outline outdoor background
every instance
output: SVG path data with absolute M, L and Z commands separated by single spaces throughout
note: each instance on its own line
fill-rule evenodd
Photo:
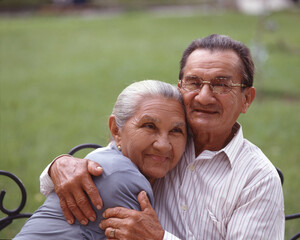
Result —
M 122 89 L 132 82 L 147 79 L 156 79 L 176 84 L 178 78 L 179 62 L 182 52 L 192 40 L 214 33 L 224 34 L 243 42 L 250 47 L 254 55 L 257 71 L 254 84 L 258 91 L 257 97 L 246 114 L 240 117 L 245 137 L 260 147 L 273 163 L 283 171 L 285 178 L 283 186 L 286 214 L 300 212 L 300 152 L 299 148 L 300 118 L 300 13 L 299 4 L 290 2 L 286 8 L 257 8 L 240 6 L 234 1 L 187 1 L 184 6 L 181 1 L 165 1 L 163 5 L 140 1 L 137 6 L 134 1 L 111 1 L 113 6 L 106 1 L 90 1 L 86 3 L 71 4 L 71 1 L 22 1 L 25 5 L 20 6 L 20 1 L 2 0 L 0 6 L 0 169 L 12 172 L 22 180 L 27 190 L 27 202 L 23 212 L 33 212 L 42 204 L 45 198 L 39 193 L 39 175 L 49 162 L 58 155 L 67 152 L 76 145 L 88 142 L 104 145 L 108 143 L 109 135 L 107 121 L 116 98 Z M 11 181 L 0 175 L 0 189 L 6 189 L 7 193 L 4 198 L 4 207 L 12 210 L 20 204 L 19 188 Z M 26 220 L 15 220 L 11 225 L 0 233 L 0 239 L 11 239 L 21 228 Z M 286 221 L 286 240 L 300 230 L 300 220 Z M 84 157 L 86 152 L 76 155 Z

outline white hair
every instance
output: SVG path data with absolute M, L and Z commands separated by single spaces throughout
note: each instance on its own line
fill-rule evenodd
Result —
M 182 98 L 181 94 L 178 89 L 178 88 L 168 83 L 163 82 L 156 80 L 145 80 L 133 83 L 124 89 L 119 95 L 113 108 L 112 114 L 115 116 L 116 124 L 119 129 L 122 129 L 125 124 L 127 120 L 133 116 L 137 110 L 141 102 L 147 97 L 163 97 L 167 99 L 173 99 L 179 102 L 184 107 Z

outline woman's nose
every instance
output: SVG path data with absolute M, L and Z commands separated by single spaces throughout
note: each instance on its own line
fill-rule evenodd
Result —
M 170 142 L 168 136 L 164 135 L 159 135 L 153 144 L 153 147 L 158 150 L 162 152 L 166 152 L 171 150 L 172 147 Z

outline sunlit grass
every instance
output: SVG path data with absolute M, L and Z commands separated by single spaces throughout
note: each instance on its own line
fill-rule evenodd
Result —
M 178 77 L 179 61 L 183 50 L 193 39 L 213 33 L 226 34 L 249 45 L 256 39 L 259 20 L 257 16 L 247 16 L 234 13 L 221 13 L 213 15 L 199 15 L 183 16 L 142 13 L 132 13 L 115 16 L 74 17 L 51 17 L 39 16 L 23 18 L 2 18 L 0 22 L 0 135 L 1 169 L 15 173 L 24 183 L 28 193 L 28 199 L 24 212 L 33 212 L 44 200 L 39 193 L 39 175 L 46 165 L 56 156 L 67 151 L 77 144 L 91 142 L 105 145 L 108 141 L 107 120 L 115 100 L 120 91 L 131 82 L 144 79 L 160 79 L 175 84 Z M 241 116 L 245 136 L 260 147 L 273 163 L 283 171 L 285 176 L 284 190 L 286 214 L 290 214 L 299 211 L 300 159 L 299 153 L 300 111 L 300 34 L 295 28 L 300 19 L 299 12 L 275 13 L 267 17 L 265 22 L 275 24 L 276 28 L 271 30 L 265 25 L 259 33 L 261 42 L 268 54 L 266 61 L 257 64 L 258 73 L 255 84 L 259 91 L 259 95 L 246 115 Z M 12 238 L 20 229 L 24 220 L 17 220 L 12 226 L 0 233 L 0 238 Z M 15 208 L 18 201 L 15 196 L 17 191 L 9 186 L 5 203 L 8 208 Z M 299 230 L 299 220 L 287 223 L 286 234 L 287 238 Z M 6 182 L 1 178 L 0 185 L 6 187 Z

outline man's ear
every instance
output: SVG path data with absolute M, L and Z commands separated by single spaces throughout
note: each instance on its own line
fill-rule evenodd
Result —
M 184 92 L 185 91 L 181 88 L 180 84 L 180 80 L 179 80 L 177 85 L 178 89 L 182 95 Z
M 119 145 L 121 142 L 121 138 L 120 131 L 116 124 L 116 120 L 114 115 L 111 115 L 109 118 L 109 128 L 113 138 L 114 138 L 114 139 L 116 143 L 116 145 Z
M 254 87 L 250 87 L 245 89 L 244 88 L 243 96 L 243 100 L 242 111 L 240 112 L 245 113 L 247 112 L 247 111 L 254 99 L 256 94 L 256 89 Z

